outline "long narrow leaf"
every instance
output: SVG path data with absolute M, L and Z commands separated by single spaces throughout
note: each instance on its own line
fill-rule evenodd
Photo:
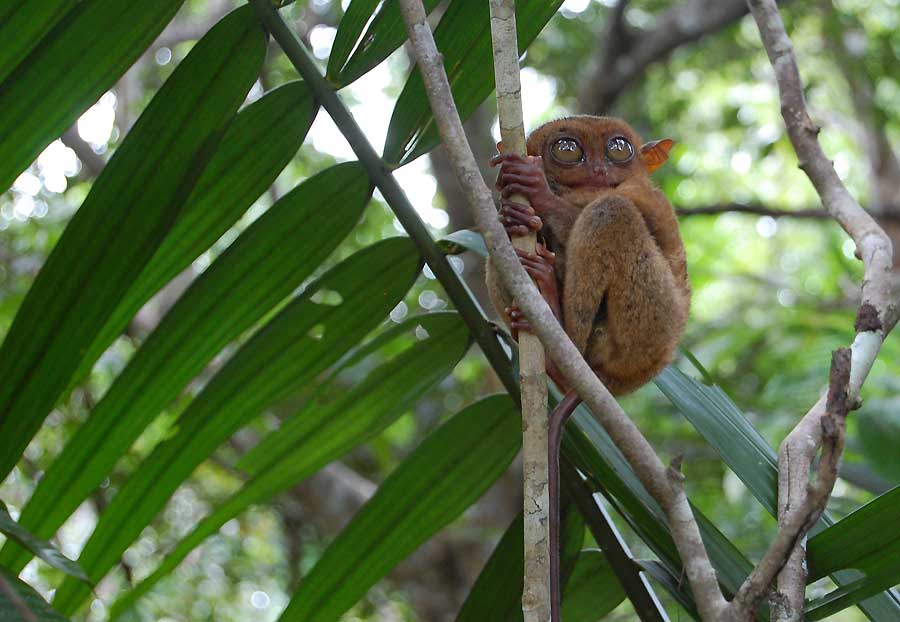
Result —
M 673 368 L 669 368 L 656 378 L 657 385 L 714 448 L 768 511 L 774 515 L 777 473 L 775 452 L 749 423 L 738 408 L 719 387 L 709 387 Z M 900 617 L 900 599 L 891 591 L 871 597 L 858 605 L 871 620 L 889 622 Z M 842 571 L 833 571 L 832 578 L 841 586 L 856 580 L 855 574 Z M 825 529 L 834 522 L 825 514 L 812 532 Z M 818 576 L 814 561 L 811 565 L 812 576 Z
M 562 618 L 568 622 L 595 622 L 601 619 L 625 600 L 625 594 L 612 569 L 602 552 L 595 549 L 582 551 L 567 585 L 562 607 Z
M 422 393 L 449 373 L 467 349 L 469 340 L 465 326 L 456 313 L 442 312 L 409 319 L 363 347 L 346 363 L 339 366 L 318 393 L 327 395 L 339 391 L 339 376 L 382 346 L 406 337 L 409 331 L 421 326 L 429 335 L 368 374 L 363 381 L 331 402 L 319 402 L 315 398 L 269 437 L 279 442 L 257 445 L 277 452 L 267 468 L 256 467 L 254 476 L 237 493 L 220 505 L 166 556 L 158 569 L 115 603 L 110 612 L 113 619 L 117 618 L 154 585 L 180 564 L 183 559 L 207 537 L 217 532 L 221 526 L 253 504 L 261 503 L 308 476 L 382 430 L 415 403 Z
M 524 550 L 523 516 L 520 512 L 504 533 L 471 589 L 456 618 L 457 622 L 479 622 L 486 619 L 495 622 L 521 622 L 523 618 L 522 606 Z M 578 569 L 581 559 L 585 525 L 578 511 L 570 504 L 562 511 L 562 552 L 561 567 L 563 571 L 563 605 L 570 598 L 581 600 L 582 594 L 573 594 L 573 590 L 581 590 L 581 574 Z M 565 615 L 566 622 L 574 622 L 582 618 Z M 577 572 L 580 577 L 573 581 Z
M 900 487 L 896 487 L 866 504 L 811 539 L 808 544 L 808 562 L 810 566 L 808 581 L 814 581 L 840 569 L 851 568 L 866 572 L 882 562 L 884 558 L 900 559 Z M 899 577 L 895 583 L 900 583 Z
M 900 531 L 896 528 L 900 521 L 900 486 L 873 500 L 812 538 L 808 546 L 808 561 L 810 565 L 809 582 L 843 569 L 852 569 L 866 574 L 863 578 L 845 584 L 808 605 L 806 619 L 813 620 L 822 619 L 829 615 L 900 583 Z
M 186 202 L 183 210 L 151 260 L 125 295 L 84 356 L 75 382 L 85 376 L 101 354 L 124 329 L 135 314 L 159 289 L 177 275 L 226 232 L 272 183 L 300 147 L 315 116 L 316 107 L 308 87 L 302 82 L 292 82 L 273 90 L 239 112 Z
M 0 595 L 0 622 L 52 622 L 66 622 L 66 618 L 56 611 L 31 587 L 13 575 L 0 568 Z M 21 613 L 20 608 L 24 606 L 31 615 L 27 617 Z M 8 592 L 12 591 L 12 597 Z
M 87 576 L 77 563 L 61 554 L 52 544 L 33 535 L 13 520 L 4 503 L 0 500 L 0 532 L 12 541 L 14 541 L 53 567 L 80 580 L 88 581 Z
M 848 582 L 824 596 L 809 603 L 805 606 L 806 614 L 805 619 L 811 621 L 824 619 L 831 615 L 854 605 L 897 584 L 900 576 L 900 561 L 895 553 L 886 553 L 880 563 L 871 568 L 865 577 L 852 582 Z
M 341 455 L 408 409 L 423 392 L 449 373 L 468 348 L 465 328 L 456 313 L 443 313 L 411 318 L 389 332 L 400 336 L 410 328 L 422 327 L 428 334 L 428 338 L 369 373 L 366 379 L 333 401 L 326 399 L 338 385 L 339 369 L 320 393 L 325 395 L 312 400 L 298 415 L 287 421 L 281 428 L 264 439 L 237 463 L 238 468 L 254 476 L 267 473 L 269 478 L 277 474 L 297 472 L 297 467 L 320 453 L 324 455 Z M 363 355 L 382 343 L 379 339 L 363 348 Z M 368 430 L 361 439 L 359 435 L 361 430 Z M 357 362 L 358 354 L 350 362 Z
M 715 450 L 769 512 L 774 516 L 777 473 L 775 452 L 750 423 L 724 391 L 717 387 L 708 387 L 671 366 L 656 378 L 657 385 Z M 859 603 L 860 608 L 870 619 L 888 622 L 900 617 L 900 598 L 891 590 Z M 845 585 L 856 580 L 854 573 L 836 570 L 830 573 L 837 585 Z M 813 529 L 813 534 L 825 529 L 834 522 L 826 513 Z M 810 557 L 811 576 L 823 576 L 816 571 L 818 558 Z
M 505 395 L 486 398 L 466 408 L 434 432 L 409 456 L 403 461 L 328 548 L 309 574 L 303 579 L 280 620 L 327 622 L 337 620 L 395 565 L 436 532 L 455 518 L 481 495 L 508 466 L 520 447 L 520 421 L 512 401 Z
M 334 83 L 339 75 L 340 71 L 356 45 L 363 30 L 375 11 L 382 4 L 382 0 L 352 0 L 341 19 L 334 38 L 328 60 L 325 78 Z
M 388 0 L 380 4 L 371 0 L 353 0 L 339 26 L 328 64 L 327 78 L 340 89 L 354 81 L 384 60 L 406 40 L 406 32 L 397 0 Z M 424 10 L 428 13 L 438 4 L 439 0 L 423 0 Z M 364 34 L 360 35 L 366 22 L 372 19 Z
M 225 345 L 243 333 L 286 297 L 326 258 L 357 222 L 369 196 L 368 180 L 357 163 L 345 163 L 324 171 L 288 193 L 252 225 L 192 284 L 138 351 L 94 409 L 88 421 L 77 432 L 45 475 L 23 512 L 20 522 L 35 534 L 48 538 L 107 475 L 117 460 L 160 411 L 171 402 Z M 20 554 L 12 561 L 13 551 L 3 551 L 0 562 L 19 570 L 28 558 Z M 315 236 L 304 236 L 305 231 L 316 231 Z
M 79 1 L 68 13 L 53 16 L 48 13 L 55 6 L 62 9 L 72 3 L 19 2 L 20 8 L 13 16 L 30 23 L 29 14 L 35 14 L 35 33 L 47 30 L 47 21 L 57 21 L 57 26 L 36 44 L 35 36 L 13 45 L 7 62 L 18 62 L 26 49 L 33 50 L 0 84 L 0 135 L 4 148 L 0 153 L 0 191 L 6 190 L 21 171 L 25 169 L 48 143 L 61 134 L 127 70 L 169 22 L 184 0 L 155 0 L 148 2 L 124 2 L 120 0 Z M 214 116 L 207 120 L 218 125 L 221 121 Z M 222 82 L 241 79 L 239 74 Z M 8 40 L 3 37 L 1 46 L 5 49 Z M 248 50 L 247 62 L 252 62 L 253 57 Z M 184 108 L 190 108 L 190 101 L 184 101 Z M 210 69 L 218 63 L 210 60 Z M 200 119 L 199 115 L 190 119 L 195 122 Z M 207 123 L 194 123 L 201 127 Z M 126 170 L 136 170 L 129 165 Z
M 302 388 L 305 383 L 336 361 L 386 316 L 412 285 L 420 269 L 419 257 L 408 238 L 393 238 L 364 249 L 339 264 L 307 288 L 249 340 L 196 397 L 177 422 L 177 432 L 154 451 L 118 493 L 102 516 L 78 560 L 89 576 L 99 581 L 158 512 L 182 481 L 225 440 L 269 405 Z M 64 613 L 72 613 L 88 593 L 80 584 L 66 580 L 57 592 L 53 605 Z M 337 292 L 342 301 L 336 304 L 315 303 L 312 298 L 318 292 Z M 332 219 L 335 213 L 325 210 Z
M 157 94 L 96 181 L 87 199 L 72 219 L 34 283 L 17 314 L 0 351 L 0 439 L 0 479 L 10 471 L 75 372 L 83 354 L 107 320 L 120 299 L 141 272 L 179 212 L 228 123 L 254 81 L 265 54 L 265 38 L 250 9 L 239 9 L 221 21 L 201 40 Z M 0 88 L 4 122 L 12 117 L 3 101 L 12 90 Z M 49 93 L 39 90 L 33 92 L 53 106 L 60 106 Z M 115 3 L 128 7 L 168 4 L 166 3 Z M 91 33 L 91 41 L 106 42 L 106 38 L 97 36 L 103 29 Z M 6 134 L 4 144 L 17 145 L 18 139 Z M 77 57 L 77 50 L 66 50 L 67 59 Z M 107 2 L 84 3 L 81 7 L 96 7 Z M 38 118 L 41 112 L 31 109 L 28 116 Z M 118 25 L 111 32 L 131 31 Z M 78 82 L 87 82 L 84 75 L 76 75 Z
M 702 385 L 676 368 L 669 366 L 653 380 L 657 386 L 694 427 L 702 431 L 704 437 L 772 516 L 776 513 L 777 469 L 777 459 L 769 444 L 746 420 L 743 414 L 719 387 Z
M 0 84 L 12 71 L 56 24 L 65 17 L 71 8 L 77 4 L 78 0 L 49 0 L 39 3 L 7 2 L 0 9 L 0 41 L 4 42 L 0 49 Z
M 461 118 L 465 120 L 494 89 L 494 82 L 488 4 L 469 0 L 455 0 L 449 7 L 435 30 L 434 37 L 444 61 L 456 105 Z M 427 99 L 420 72 L 414 70 L 399 97 L 388 130 L 384 151 L 384 159 L 391 163 L 405 164 L 433 148 L 440 140 Z M 519 0 L 516 4 L 516 19 L 519 49 L 525 50 L 561 4 L 563 0 Z

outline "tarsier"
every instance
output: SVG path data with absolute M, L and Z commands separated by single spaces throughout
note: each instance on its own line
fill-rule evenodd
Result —
M 666 162 L 673 141 L 667 139 L 644 143 L 626 122 L 612 117 L 574 116 L 546 123 L 528 137 L 527 156 L 500 152 L 490 163 L 500 167 L 496 185 L 501 194 L 500 219 L 511 238 L 536 231 L 540 239 L 535 255 L 517 251 L 522 263 L 562 326 L 606 387 L 615 395 L 627 394 L 649 381 L 671 361 L 687 320 L 690 296 L 685 254 L 673 209 L 664 195 L 653 185 L 648 174 Z M 553 622 L 559 621 L 559 449 L 563 424 L 580 401 L 571 390 L 551 415 L 549 457 L 551 576 L 551 615 Z M 489 262 L 487 274 L 489 293 L 498 312 L 507 319 L 514 337 L 529 328 L 527 320 L 505 292 Z M 551 361 L 546 370 L 563 391 L 569 387 Z M 527 197 L 530 207 L 511 201 L 513 194 Z

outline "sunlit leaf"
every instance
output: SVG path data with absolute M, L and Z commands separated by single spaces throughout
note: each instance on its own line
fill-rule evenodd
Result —
M 858 603 L 896 585 L 900 579 L 900 562 L 896 553 L 886 552 L 880 563 L 868 572 L 865 577 L 845 584 L 822 597 L 806 604 L 806 620 L 820 620 Z
M 99 581 L 118 560 L 126 548 L 161 509 L 180 483 L 225 440 L 268 406 L 295 392 L 337 360 L 385 317 L 412 285 L 420 269 L 419 256 L 408 238 L 392 238 L 368 247 L 335 266 L 292 301 L 248 341 L 210 381 L 179 418 L 175 434 L 156 448 L 107 507 L 78 560 L 89 576 Z M 67 580 L 57 591 L 53 606 L 65 613 L 71 613 L 89 593 L 77 584 Z M 317 292 L 336 292 L 342 300 L 336 304 L 317 303 L 313 299 Z
M 467 229 L 462 229 L 442 237 L 437 242 L 438 246 L 445 254 L 456 255 L 466 251 L 472 251 L 484 258 L 487 258 L 488 254 L 483 237 L 478 232 Z
M 265 37 L 250 8 L 242 8 L 225 17 L 193 49 L 153 99 L 103 171 L 46 262 L 20 308 L 0 351 L 0 438 L 0 478 L 6 476 L 74 374 L 85 351 L 111 315 L 113 309 L 143 269 L 178 214 L 224 131 L 255 79 L 265 53 Z M 138 26 L 122 28 L 120 22 L 114 27 L 92 31 L 90 39 L 105 48 L 109 38 L 97 36 L 101 31 L 115 40 L 118 32 L 137 30 Z M 34 94 L 58 109 L 66 98 L 33 85 Z M 1 124 L 15 118 L 4 100 L 17 89 L 0 89 Z M 63 78 L 44 77 L 56 85 L 91 82 L 84 74 Z M 169 5 L 162 3 L 126 3 L 117 13 L 129 14 L 134 6 Z M 16 134 L 0 129 L 5 144 L 17 144 Z M 107 2 L 81 3 L 87 13 L 111 3 Z M 78 49 L 66 49 L 66 59 L 78 58 Z M 40 110 L 28 109 L 29 118 L 40 118 Z
M 42 479 L 21 517 L 21 524 L 41 537 L 49 537 L 103 479 L 140 433 L 164 409 L 225 345 L 242 334 L 299 286 L 335 248 L 357 222 L 369 198 L 369 182 L 358 163 L 345 163 L 324 171 L 285 195 L 251 226 L 189 287 L 135 354 Z M 27 560 L 27 556 L 4 549 L 0 561 L 19 570 Z
M 0 76 L 8 72 L 0 86 L 0 134 L 3 138 L 3 148 L 0 152 L 0 191 L 6 190 L 17 176 L 28 166 L 48 143 L 60 135 L 126 71 L 158 35 L 185 0 L 155 0 L 151 2 L 123 2 L 119 0 L 100 0 L 76 2 L 56 0 L 52 2 L 7 3 L 20 7 L 6 16 L 11 20 L 0 33 L 3 37 Z M 234 75 L 218 78 L 219 86 L 227 88 L 241 82 L 241 72 L 233 71 Z M 199 116 L 191 118 L 200 133 L 210 121 L 216 127 L 222 121 L 212 114 L 204 123 L 197 123 Z M 253 64 L 255 55 L 246 49 L 244 62 Z M 158 149 L 165 147 L 165 132 L 159 135 Z M 175 115 L 170 132 L 176 133 L 179 115 Z M 185 110 L 191 108 L 192 100 L 186 99 L 180 103 Z M 219 54 L 230 56 L 229 49 L 222 47 Z M 210 74 L 218 63 L 210 60 Z M 130 164 L 124 168 L 132 172 L 138 170 Z M 126 200 L 124 206 L 139 209 Z M 48 32 L 54 21 L 59 25 Z
M 374 583 L 427 539 L 458 516 L 485 491 L 508 466 L 520 447 L 521 425 L 512 400 L 506 395 L 488 397 L 468 407 L 448 421 L 423 441 L 421 445 L 401 463 L 332 543 L 300 585 L 280 619 L 284 622 L 303 620 L 326 622 L 336 620 L 359 600 Z

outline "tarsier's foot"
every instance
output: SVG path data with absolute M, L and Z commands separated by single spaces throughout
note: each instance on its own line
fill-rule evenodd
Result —
M 543 224 L 540 218 L 536 215 L 534 210 L 529 206 L 513 202 L 509 200 L 502 200 L 499 215 L 500 220 L 510 238 L 524 236 L 534 231 L 538 231 Z
M 541 294 L 552 310 L 557 320 L 561 322 L 561 317 L 558 286 L 555 268 L 556 256 L 542 243 L 537 243 L 535 254 L 530 254 L 523 250 L 515 249 L 522 265 L 535 282 Z
M 531 332 L 530 324 L 522 311 L 516 306 L 505 307 L 504 310 L 508 318 L 511 332 L 513 339 L 518 341 L 519 331 Z
M 517 306 L 512 306 L 505 309 L 508 318 L 513 339 L 518 341 L 519 331 L 532 332 L 529 321 L 521 310 Z M 564 393 L 569 391 L 569 384 L 550 357 L 546 357 L 545 369 L 547 374 L 557 385 Z

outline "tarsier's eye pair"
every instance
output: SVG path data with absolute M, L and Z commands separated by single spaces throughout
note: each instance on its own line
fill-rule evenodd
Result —
M 584 151 L 578 141 L 572 138 L 559 138 L 551 145 L 550 154 L 555 160 L 563 164 L 577 164 L 584 161 Z M 609 139 L 606 146 L 606 156 L 615 163 L 626 163 L 634 157 L 634 147 L 624 136 L 617 136 Z

